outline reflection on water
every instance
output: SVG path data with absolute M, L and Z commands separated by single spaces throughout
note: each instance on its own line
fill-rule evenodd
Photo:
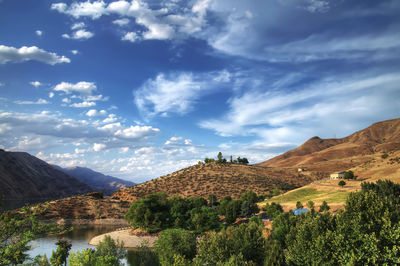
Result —
M 91 238 L 95 236 L 113 231 L 121 227 L 122 226 L 97 226 L 75 226 L 73 230 L 61 236 L 49 236 L 38 239 L 31 242 L 30 244 L 32 247 L 28 253 L 31 258 L 33 258 L 38 255 L 46 254 L 49 259 L 52 255 L 52 251 L 56 249 L 56 245 L 55 244 L 59 238 L 64 237 L 70 241 L 72 245 L 71 251 L 75 251 L 84 249 L 89 248 L 96 248 L 88 244 Z M 128 251 L 128 260 L 131 261 L 134 256 L 133 251 Z M 125 259 L 124 263 L 127 265 L 136 265 L 132 263 L 128 263 Z

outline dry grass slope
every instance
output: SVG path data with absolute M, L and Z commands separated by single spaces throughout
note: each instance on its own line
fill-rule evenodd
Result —
M 296 169 L 284 169 L 256 166 L 237 165 L 225 164 L 225 165 L 210 163 L 212 164 L 198 165 L 192 166 L 162 177 L 131 187 L 119 190 L 112 195 L 112 198 L 130 202 L 143 197 L 148 194 L 159 192 L 165 192 L 170 196 L 175 195 L 179 195 L 183 197 L 198 196 L 207 198 L 208 195 L 214 194 L 219 198 L 229 195 L 236 199 L 245 191 L 252 190 L 258 194 L 265 194 L 276 187 L 283 191 L 287 191 L 302 186 L 311 182 L 314 177 L 311 176 L 299 175 Z

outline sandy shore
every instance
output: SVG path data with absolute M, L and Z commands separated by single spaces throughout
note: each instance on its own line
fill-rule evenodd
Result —
M 126 248 L 139 248 L 143 242 L 146 242 L 146 247 L 147 245 L 150 249 L 154 246 L 154 242 L 159 238 L 156 236 L 138 236 L 131 234 L 132 229 L 127 229 L 123 230 L 119 230 L 104 234 L 95 237 L 90 240 L 89 244 L 94 246 L 98 245 L 99 242 L 103 240 L 104 236 L 108 235 L 109 236 L 115 241 L 119 240 L 120 242 L 123 241 L 125 249 Z

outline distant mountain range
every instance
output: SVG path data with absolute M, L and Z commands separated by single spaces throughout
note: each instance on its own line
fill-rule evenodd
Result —
M 103 191 L 105 195 L 111 195 L 115 191 L 119 189 L 127 187 L 136 185 L 136 183 L 124 180 L 97 172 L 88 168 L 82 167 L 76 167 L 62 168 L 58 166 L 54 166 L 60 170 L 91 186 L 96 188 L 98 191 Z
M 82 194 L 94 191 L 92 187 L 85 183 L 59 170 L 47 163 L 25 152 L 12 152 L 0 150 L 0 193 L 7 202 L 5 208 L 18 207 L 27 203 L 41 202 L 47 200 L 60 198 L 78 194 Z

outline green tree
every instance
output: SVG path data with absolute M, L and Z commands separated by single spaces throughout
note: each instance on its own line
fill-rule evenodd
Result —
M 176 195 L 168 199 L 170 207 L 170 215 L 172 220 L 173 226 L 182 228 L 186 228 L 188 225 L 188 221 L 190 216 L 189 212 L 190 210 L 190 205 L 189 200 L 181 198 L 181 197 Z
M 187 260 L 191 260 L 195 257 L 196 253 L 196 236 L 190 232 L 183 229 L 166 229 L 160 233 L 159 237 L 155 244 L 154 250 L 158 256 L 159 260 L 162 265 L 173 265 L 176 258 L 175 255 L 179 255 Z
M 297 201 L 296 204 L 296 209 L 303 209 L 304 206 L 303 205 L 300 201 Z
M 121 260 L 127 254 L 122 249 L 119 243 L 115 243 L 110 237 L 105 237 L 98 245 L 96 251 L 90 248 L 81 250 L 82 251 L 71 252 L 68 259 L 68 264 L 71 266 L 118 266 L 122 265 Z
M 329 211 L 330 207 L 326 201 L 323 201 L 323 202 L 320 207 L 319 212 Z
M 223 157 L 222 152 L 219 152 L 217 156 L 217 163 L 223 163 Z
M 119 240 L 115 241 L 109 236 L 107 235 L 105 236 L 104 236 L 103 240 L 98 243 L 96 250 L 96 255 L 104 257 L 109 256 L 117 258 L 119 260 L 123 259 L 126 255 L 126 251 L 124 248 L 124 244 L 123 242 L 119 242 Z
M 350 170 L 349 171 L 345 171 L 343 177 L 343 178 L 348 180 L 351 179 L 355 179 L 354 173 Z
M 208 195 L 208 202 L 210 207 L 213 207 L 218 205 L 218 200 L 215 194 L 212 194 Z
M 201 233 L 207 231 L 219 229 L 220 225 L 219 221 L 219 217 L 216 211 L 213 209 L 209 207 L 203 206 L 204 207 L 192 209 L 190 212 L 190 229 L 195 231 L 197 233 Z
M 194 265 L 236 265 L 229 262 L 233 256 L 237 256 L 233 261 L 240 261 L 244 263 L 250 264 L 254 263 L 259 265 L 263 262 L 265 254 L 265 240 L 262 234 L 263 226 L 253 222 L 248 223 L 250 224 L 242 224 L 237 227 L 231 227 L 218 233 L 211 233 L 202 237 L 198 244 L 198 252 L 194 260 Z
M 342 180 L 338 182 L 338 185 L 343 188 L 346 184 L 347 183 L 343 180 Z
M 307 206 L 310 210 L 314 210 L 315 206 L 314 202 L 310 200 L 310 201 L 307 202 Z
M 170 226 L 171 217 L 169 211 L 169 203 L 167 199 L 167 195 L 162 192 L 151 194 L 147 195 L 146 198 L 134 201 L 129 210 L 125 216 L 125 218 L 132 226 L 141 228 L 151 233 L 159 231 Z
M 256 193 L 252 191 L 246 191 L 241 194 L 240 198 L 242 201 L 246 201 L 252 204 L 255 203 L 257 203 L 259 198 L 258 197 Z
M 66 265 L 68 255 L 72 245 L 68 240 L 64 239 L 59 239 L 56 243 L 57 247 L 56 251 L 53 251 L 51 256 L 50 261 L 52 265 L 58 265 L 56 266 Z
M 277 203 L 272 202 L 271 204 L 266 204 L 263 208 L 268 218 L 274 219 L 277 216 L 283 212 L 283 209 L 281 205 Z
M 17 211 L 12 211 L 0 212 L 0 265 L 14 265 L 23 263 L 29 256 L 25 253 L 30 249 L 29 242 L 32 240 L 46 234 L 53 234 L 61 232 L 61 228 L 40 222 L 38 218 L 40 214 L 45 211 L 42 209 L 24 207 Z

